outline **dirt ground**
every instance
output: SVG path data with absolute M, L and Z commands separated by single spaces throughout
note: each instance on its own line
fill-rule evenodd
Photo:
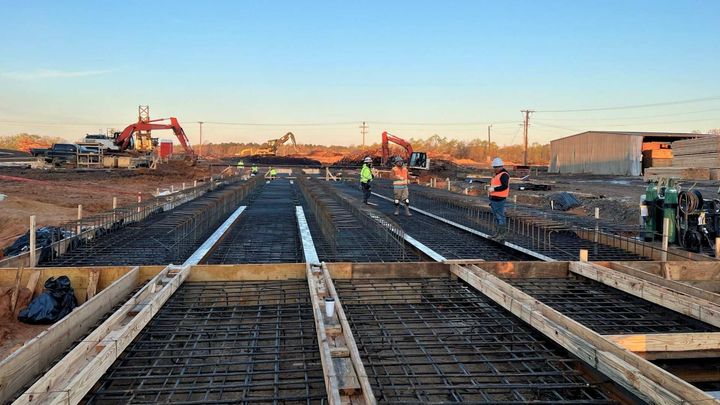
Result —
M 26 288 L 20 288 L 15 311 L 10 311 L 10 305 L 13 288 L 9 287 L 0 287 L 0 360 L 5 358 L 23 345 L 27 341 L 33 338 L 46 329 L 49 325 L 31 325 L 22 323 L 17 320 L 17 314 L 29 304 L 31 299 L 31 291 Z
M 84 216 L 111 210 L 113 197 L 117 197 L 119 206 L 136 202 L 138 191 L 146 199 L 159 188 L 168 190 L 172 184 L 177 190 L 184 182 L 192 184 L 193 180 L 205 178 L 210 175 L 210 166 L 206 163 L 191 168 L 182 162 L 171 162 L 161 166 L 156 170 L 143 169 L 133 170 L 99 170 L 87 171 L 23 169 L 15 168 L 0 168 L 0 194 L 6 195 L 4 200 L 0 201 L 0 249 L 8 246 L 28 229 L 30 215 L 36 215 L 37 226 L 57 225 L 77 218 L 77 206 L 82 203 Z M 212 167 L 215 174 L 220 171 L 221 167 Z

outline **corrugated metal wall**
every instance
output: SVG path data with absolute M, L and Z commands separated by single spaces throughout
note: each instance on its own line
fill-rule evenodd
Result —
M 596 132 L 591 132 L 556 140 L 551 142 L 551 155 L 549 173 L 576 173 L 637 176 L 641 175 L 642 167 L 642 136 Z

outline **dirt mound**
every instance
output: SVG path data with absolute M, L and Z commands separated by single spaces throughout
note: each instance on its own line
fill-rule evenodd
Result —
M 246 166 L 251 164 L 285 166 L 322 166 L 321 162 L 317 160 L 305 157 L 289 156 L 264 156 L 252 155 L 254 156 L 226 158 L 222 160 L 225 162 L 232 165 L 236 165 L 238 161 L 242 160 Z

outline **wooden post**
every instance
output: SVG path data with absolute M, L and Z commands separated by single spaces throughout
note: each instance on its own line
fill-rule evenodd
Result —
M 451 187 L 450 180 L 449 178 L 446 178 L 447 186 L 447 190 L 450 191 L 451 191 Z
M 83 211 L 82 203 L 78 205 L 77 214 L 78 223 L 77 226 L 77 234 L 78 236 L 81 232 L 82 231 L 81 227 L 81 223 Z
M 720 258 L 720 237 L 716 237 L 715 240 L 715 256 L 716 258 Z
M 117 218 L 116 219 L 116 214 L 115 210 L 116 210 L 118 205 L 117 202 L 117 197 L 114 196 L 112 199 L 112 211 L 113 209 L 112 220 L 114 222 L 116 222 Z
M 193 187 L 197 187 L 197 180 L 194 180 L 193 185 Z
M 662 243 L 661 262 L 667 262 L 667 257 L 669 238 L 669 218 L 663 218 L 663 226 Z
M 160 195 L 160 188 L 158 188 L 160 187 L 156 188 L 156 197 Z
M 142 201 L 142 199 L 141 192 L 138 192 L 137 197 L 137 201 L 138 205 L 137 209 L 137 213 L 140 213 L 141 211 L 140 205 Z
M 580 261 L 585 262 L 589 261 L 588 260 L 588 250 L 586 249 L 580 249 L 579 256 Z
M 595 221 L 596 219 L 595 229 L 594 242 L 597 243 L 598 243 L 599 235 L 599 211 L 600 211 L 599 207 L 596 207 L 595 210 Z
M 171 184 L 170 191 L 172 193 L 174 193 L 174 185 Z
M 37 265 L 36 250 L 36 216 L 31 214 L 30 219 L 30 252 L 29 250 L 30 264 L 29 262 L 30 267 L 34 267 Z
M 113 197 L 112 202 L 112 208 L 113 210 L 117 209 L 118 204 L 116 203 L 118 202 L 117 197 Z
M 550 201 L 551 205 L 551 210 L 554 210 L 554 200 L 552 200 Z
M 184 181 L 182 184 L 182 190 L 185 190 L 186 188 L 186 184 Z

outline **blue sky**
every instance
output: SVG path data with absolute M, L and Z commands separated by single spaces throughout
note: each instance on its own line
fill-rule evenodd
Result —
M 541 142 L 589 129 L 679 131 L 720 127 L 720 99 L 658 107 L 573 113 L 552 113 L 539 111 L 636 105 L 720 96 L 719 1 L 484 1 L 298 2 L 282 1 L 132 2 L 0 2 L 0 14 L 5 16 L 0 35 L 0 136 L 24 131 L 73 139 L 109 126 L 122 127 L 136 119 L 138 104 L 150 104 L 153 117 L 177 116 L 193 142 L 197 142 L 197 121 L 232 123 L 284 124 L 263 126 L 206 124 L 203 135 L 211 141 L 261 141 L 293 131 L 301 142 L 359 144 L 359 122 L 369 120 L 371 141 L 384 130 L 405 137 L 425 137 L 435 133 L 457 139 L 486 138 L 487 124 L 493 122 L 493 138 L 503 145 L 521 141 L 520 109 L 539 110 L 531 118 L 530 139 Z

